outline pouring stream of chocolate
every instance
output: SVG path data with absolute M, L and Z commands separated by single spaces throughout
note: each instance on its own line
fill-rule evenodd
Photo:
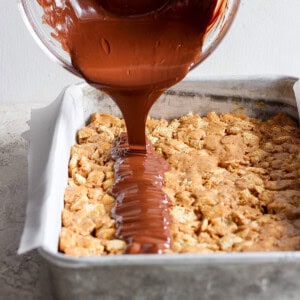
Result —
M 115 164 L 115 184 L 111 192 L 117 200 L 113 213 L 117 223 L 117 237 L 125 239 L 128 243 L 127 253 L 161 253 L 170 247 L 170 235 L 169 231 L 170 217 L 168 210 L 168 199 L 162 190 L 164 173 L 168 168 L 167 163 L 155 153 L 151 146 L 146 143 L 145 132 L 146 118 L 151 107 L 164 90 L 181 80 L 193 65 L 201 60 L 201 50 L 205 35 L 210 27 L 225 8 L 227 0 L 81 0 L 62 0 L 59 6 L 55 0 L 37 0 L 44 9 L 44 21 L 54 28 L 54 36 L 70 54 L 73 65 L 89 83 L 110 95 L 120 108 L 126 123 L 128 137 L 121 135 L 112 154 Z

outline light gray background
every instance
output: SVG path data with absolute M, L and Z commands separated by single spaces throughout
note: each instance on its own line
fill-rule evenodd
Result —
M 300 0 L 241 0 L 241 6 L 237 17 L 229 33 L 216 51 L 199 67 L 188 77 L 193 78 L 228 75 L 248 75 L 271 74 L 300 76 Z M 53 63 L 37 46 L 27 31 L 19 14 L 17 6 L 17 0 L 1 0 L 0 21 L 0 103 L 48 101 L 52 100 L 64 86 L 71 84 L 80 80 Z

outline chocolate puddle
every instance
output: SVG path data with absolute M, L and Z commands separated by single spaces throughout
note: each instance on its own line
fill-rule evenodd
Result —
M 145 135 L 145 122 L 150 108 L 164 90 L 178 82 L 184 77 L 192 66 L 201 60 L 201 51 L 206 32 L 225 8 L 227 0 L 79 0 L 37 0 L 44 9 L 44 21 L 54 28 L 53 36 L 60 42 L 65 50 L 69 52 L 73 65 L 89 83 L 110 95 L 120 108 L 126 123 L 128 139 L 123 135 L 118 142 L 112 154 L 115 161 L 115 170 L 116 182 L 112 190 L 117 203 L 113 213 L 117 221 L 117 237 L 125 239 L 129 244 L 127 253 L 161 253 L 170 246 L 168 199 L 162 191 L 163 175 L 169 166 L 154 153 L 150 145 L 147 145 Z

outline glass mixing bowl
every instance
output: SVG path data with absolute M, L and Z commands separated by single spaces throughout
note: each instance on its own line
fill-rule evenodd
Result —
M 52 37 L 53 28 L 44 23 L 43 22 L 44 11 L 43 10 L 36 0 L 19 0 L 19 5 L 23 19 L 34 39 L 38 44 L 46 53 L 52 59 L 63 67 L 77 76 L 82 77 L 82 76 L 72 65 L 69 54 L 63 50 L 60 43 Z M 240 1 L 241 0 L 225 0 L 225 2 L 219 0 L 218 5 L 225 5 L 224 13 L 220 14 L 217 19 L 209 29 L 206 35 L 202 49 L 201 55 L 199 59 L 191 68 L 193 68 L 206 58 L 216 47 L 220 42 L 228 30 L 236 14 Z

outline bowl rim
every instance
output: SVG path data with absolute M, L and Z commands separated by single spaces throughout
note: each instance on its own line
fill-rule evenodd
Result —
M 22 18 L 28 30 L 31 34 L 34 40 L 46 55 L 54 62 L 73 74 L 79 77 L 83 77 L 82 76 L 71 64 L 55 51 L 54 51 L 52 47 L 48 46 L 48 44 L 39 31 L 35 25 L 31 17 L 30 16 L 30 12 L 28 7 L 28 3 L 34 0 L 18 0 L 18 7 Z

